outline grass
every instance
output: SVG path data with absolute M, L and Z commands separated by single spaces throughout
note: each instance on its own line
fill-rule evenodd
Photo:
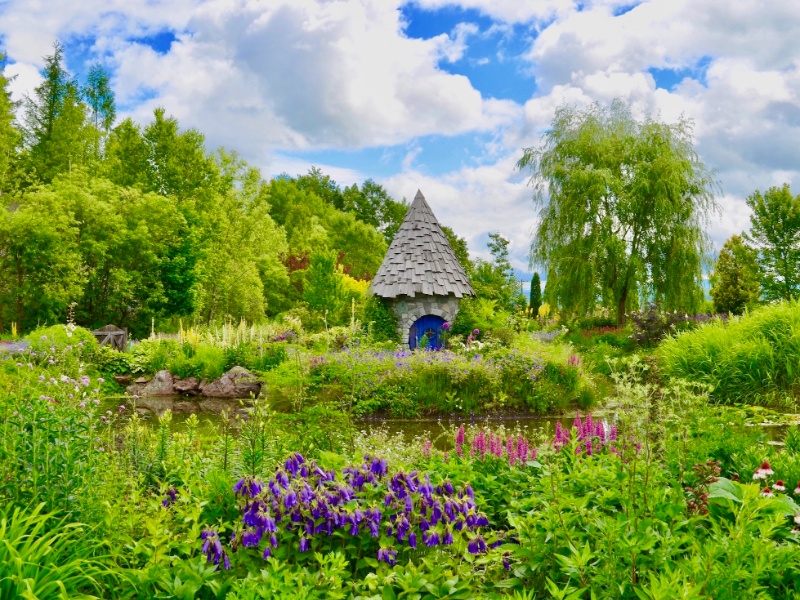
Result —
M 95 598 L 91 593 L 99 591 L 96 579 L 103 571 L 96 561 L 86 556 L 86 548 L 81 542 L 85 527 L 75 523 L 56 522 L 53 516 L 42 513 L 44 504 L 30 509 L 8 506 L 0 515 L 0 600 L 51 598 L 55 599 L 78 598 Z
M 794 301 L 766 306 L 726 323 L 715 321 L 667 340 L 659 347 L 657 354 L 663 374 L 669 377 L 681 377 L 710 387 L 713 400 L 721 403 L 778 404 L 794 404 L 800 390 L 800 303 Z

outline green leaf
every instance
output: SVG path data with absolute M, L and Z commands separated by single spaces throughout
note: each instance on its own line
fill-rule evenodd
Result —
M 709 499 L 728 499 L 734 502 L 741 503 L 743 500 L 743 493 L 740 484 L 737 483 L 725 478 L 720 478 L 709 486 Z

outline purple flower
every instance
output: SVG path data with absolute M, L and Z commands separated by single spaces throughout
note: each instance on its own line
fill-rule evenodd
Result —
M 412 549 L 416 549 L 417 547 L 417 542 L 416 533 L 412 531 L 412 532 L 409 533 L 408 540 L 409 545 Z
M 377 557 L 379 561 L 385 562 L 391 565 L 395 565 L 396 561 L 397 551 L 393 548 L 383 548 L 383 547 L 378 550 Z
M 162 506 L 168 507 L 176 501 L 176 497 L 177 493 L 175 488 L 171 485 L 167 490 L 164 498 L 162 502 Z
M 476 329 L 473 330 L 473 334 L 474 336 L 478 336 L 480 334 L 480 330 L 476 328 Z
M 310 542 L 309 538 L 305 537 L 301 537 L 299 543 L 299 551 L 301 552 L 305 552 L 309 550 L 310 546 Z
M 451 327 L 451 323 L 447 322 L 445 322 L 442 326 L 445 331 L 449 331 Z
M 472 554 L 477 554 L 486 551 L 486 545 L 484 539 L 479 535 L 474 538 L 468 543 L 468 551 Z

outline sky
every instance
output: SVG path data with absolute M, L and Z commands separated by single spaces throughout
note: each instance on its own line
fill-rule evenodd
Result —
M 521 279 L 529 279 L 528 249 L 538 219 L 526 173 L 515 169 L 524 148 L 539 146 L 557 107 L 566 104 L 580 108 L 621 98 L 639 119 L 651 114 L 671 123 L 683 116 L 693 120 L 695 147 L 702 161 L 717 173 L 720 210 L 707 229 L 715 247 L 749 227 L 748 194 L 787 182 L 800 194 L 800 4 L 797 0 L 419 0 L 80 0 L 0 0 L 0 51 L 8 54 L 4 72 L 18 101 L 38 85 L 43 61 L 57 39 L 64 45 L 67 68 L 80 78 L 97 61 L 110 70 L 120 117 L 148 123 L 155 107 L 163 107 L 185 127 L 204 132 L 209 150 L 221 146 L 235 150 L 266 175 L 301 174 L 316 165 L 343 186 L 374 178 L 395 198 L 411 200 L 420 188 L 440 221 L 467 240 L 472 255 L 487 258 L 488 233 L 499 232 L 510 241 L 511 260 Z

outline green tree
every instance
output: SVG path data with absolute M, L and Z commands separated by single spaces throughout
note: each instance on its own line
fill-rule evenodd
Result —
M 0 53 L 0 195 L 7 191 L 11 188 L 12 170 L 17 163 L 19 146 L 22 136 L 15 123 L 15 113 L 16 103 L 11 100 L 11 95 L 8 89 L 9 80 L 2 75 L 5 65 L 5 56 Z
M 595 104 L 583 110 L 568 106 L 559 107 L 541 148 L 526 148 L 517 168 L 531 169 L 535 203 L 541 207 L 540 222 L 531 246 L 531 263 L 547 267 L 546 299 L 569 313 L 591 311 L 599 301 L 616 309 L 619 324 L 625 324 L 626 310 L 638 304 L 638 293 L 668 309 L 695 310 L 702 300 L 701 266 L 709 244 L 701 226 L 715 208 L 715 182 L 692 148 L 692 122 L 684 119 L 669 125 L 650 117 L 637 121 L 623 102 L 616 100 L 608 107 Z
M 524 305 L 524 298 L 521 293 L 519 282 L 517 281 L 510 263 L 508 249 L 509 241 L 498 233 L 490 233 L 488 246 L 493 258 L 492 261 L 477 259 L 472 273 L 471 282 L 478 298 L 494 301 L 494 307 L 499 310 L 510 311 L 520 305 Z
M 91 111 L 91 118 L 94 128 L 94 159 L 96 163 L 100 161 L 103 143 L 116 117 L 116 107 L 114 94 L 110 86 L 110 75 L 101 65 L 96 63 L 90 67 L 86 83 L 83 87 L 82 91 Z
M 56 41 L 53 54 L 44 58 L 46 67 L 42 70 L 43 82 L 35 89 L 33 98 L 25 97 L 25 140 L 27 167 L 40 181 L 48 183 L 58 174 L 88 164 L 93 154 L 93 136 L 87 125 L 87 107 L 83 102 L 77 83 L 63 67 L 63 47 Z
M 760 275 L 755 251 L 745 245 L 742 236 L 734 235 L 725 242 L 719 254 L 714 271 L 711 276 L 712 287 L 709 292 L 713 300 L 714 312 L 721 313 L 741 314 L 745 308 L 754 304 L 760 297 Z
M 538 315 L 538 311 L 542 303 L 542 296 L 540 276 L 538 272 L 534 272 L 531 282 L 531 286 L 529 300 L 529 306 L 534 317 Z
M 745 238 L 757 249 L 762 278 L 761 283 L 765 299 L 769 300 L 797 298 L 800 293 L 800 196 L 796 197 L 792 196 L 788 183 L 781 187 L 771 187 L 764 193 L 757 191 L 747 198 L 747 203 L 752 210 L 750 232 L 745 234 Z
M 309 266 L 306 272 L 303 298 L 308 304 L 309 308 L 321 316 L 326 314 L 329 321 L 341 312 L 343 293 L 342 284 L 337 262 L 337 254 L 335 250 L 329 250 L 325 248 L 318 248 L 310 255 Z
M 31 201 L 29 194 L 22 203 L 0 206 L 0 331 L 7 330 L 14 321 L 21 330 L 31 330 L 40 324 L 61 322 L 65 319 L 67 306 L 81 297 L 84 279 L 80 254 L 77 248 L 77 228 L 72 216 L 55 195 L 49 195 L 40 201 Z
M 450 245 L 453 250 L 456 257 L 469 278 L 474 269 L 474 265 L 469 256 L 468 246 L 465 239 L 456 235 L 454 231 L 450 227 L 442 226 L 443 232 L 447 238 Z
M 282 305 L 282 300 L 289 283 L 283 259 L 288 249 L 284 232 L 270 217 L 269 186 L 262 178 L 258 170 L 250 166 L 235 154 L 220 150 L 215 157 L 219 178 L 219 193 L 206 207 L 201 216 L 201 228 L 199 236 L 203 241 L 202 257 L 198 264 L 199 277 L 198 306 L 201 317 L 208 322 L 224 318 L 243 319 L 253 322 L 263 320 L 267 313 L 274 314 Z

